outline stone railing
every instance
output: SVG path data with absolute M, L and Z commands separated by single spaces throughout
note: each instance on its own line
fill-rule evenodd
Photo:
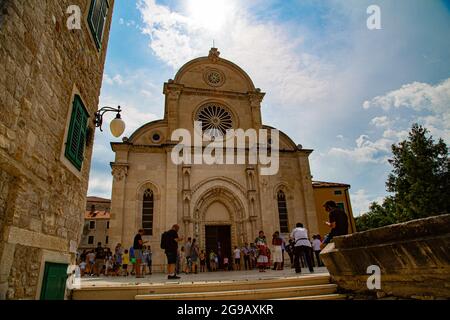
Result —
M 404 298 L 432 299 L 437 298 L 450 299 L 450 214 L 446 214 L 384 227 L 335 238 L 333 243 L 329 244 L 322 252 L 320 256 L 330 273 L 334 282 L 338 285 L 341 290 L 361 294 L 377 295 L 378 297 L 389 296 Z M 373 288 L 373 269 L 379 268 L 381 272 L 380 282 L 381 288 Z

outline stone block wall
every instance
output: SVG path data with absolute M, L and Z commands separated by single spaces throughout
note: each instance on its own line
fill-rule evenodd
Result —
M 87 23 L 91 0 L 58 0 L 36 1 L 6 0 L 0 2 L 0 233 L 0 299 L 33 299 L 40 296 L 38 278 L 42 276 L 44 257 L 41 251 L 46 250 L 64 258 L 66 263 L 72 262 L 81 233 L 92 151 L 93 135 L 88 139 L 81 171 L 77 171 L 64 157 L 65 142 L 74 94 L 80 95 L 89 114 L 89 127 L 94 132 L 93 118 L 98 106 L 101 83 L 114 1 L 109 1 L 109 9 L 101 50 L 97 49 Z M 69 5 L 78 5 L 81 10 L 81 30 L 69 30 L 66 25 L 69 16 L 66 12 Z
M 388 295 L 404 298 L 413 298 L 428 299 L 441 298 L 450 299 L 450 214 L 446 214 L 389 226 L 345 236 L 338 237 L 322 251 L 321 258 L 331 275 L 333 280 L 341 289 L 359 294 L 375 294 L 379 297 Z M 381 274 L 381 289 L 369 290 L 367 286 L 367 281 L 372 272 L 367 273 L 367 268 L 372 265 L 380 266 Z

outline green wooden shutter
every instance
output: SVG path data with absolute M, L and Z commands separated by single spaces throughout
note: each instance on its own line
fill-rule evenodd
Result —
M 73 102 L 73 107 L 69 129 L 69 132 L 67 138 L 65 154 L 71 163 L 79 170 L 81 170 L 82 165 L 84 158 L 84 149 L 86 142 L 87 122 L 88 114 L 82 102 L 80 97 L 76 95 Z
M 107 16 L 109 5 L 107 0 L 92 0 L 88 17 L 88 23 L 96 45 L 99 50 L 101 47 L 104 30 L 104 27 Z

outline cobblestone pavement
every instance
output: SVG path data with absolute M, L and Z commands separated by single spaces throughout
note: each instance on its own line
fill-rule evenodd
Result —
M 302 268 L 302 274 L 296 274 L 294 270 L 289 268 L 287 269 L 277 271 L 269 270 L 263 273 L 259 272 L 257 269 L 248 271 L 230 271 L 226 272 L 222 271 L 193 274 L 180 274 L 181 279 L 177 280 L 168 280 L 166 274 L 160 273 L 155 273 L 151 275 L 147 275 L 143 278 L 137 278 L 134 276 L 117 276 L 107 277 L 105 276 L 95 277 L 86 276 L 81 279 L 81 287 L 104 286 L 121 286 L 140 285 L 162 283 L 178 283 L 207 282 L 239 281 L 246 280 L 271 279 L 277 278 L 294 277 L 298 276 L 303 277 L 319 274 L 328 274 L 327 268 L 323 267 L 314 268 L 314 273 L 310 273 L 308 269 Z

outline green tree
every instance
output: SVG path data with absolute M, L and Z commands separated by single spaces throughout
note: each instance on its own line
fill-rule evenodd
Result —
M 441 138 L 436 144 L 425 127 L 414 124 L 409 134 L 408 139 L 392 146 L 393 157 L 388 162 L 394 167 L 386 182 L 387 191 L 392 192 L 392 196 L 385 198 L 382 204 L 372 203 L 367 213 L 355 219 L 356 224 L 359 231 L 411 220 L 450 212 L 450 165 L 447 146 Z

